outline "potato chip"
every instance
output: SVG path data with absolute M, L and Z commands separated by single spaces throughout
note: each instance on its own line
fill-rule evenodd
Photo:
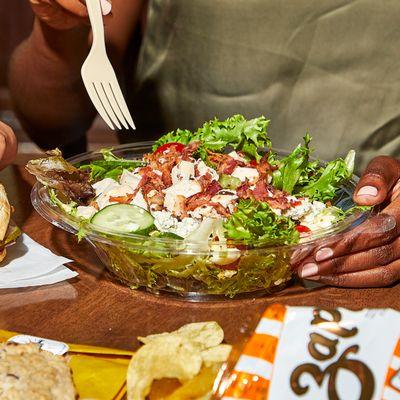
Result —
M 181 387 L 177 389 L 170 395 L 165 400 L 185 400 L 202 399 L 210 397 L 213 387 L 214 382 L 217 376 L 221 364 L 213 364 L 213 365 L 202 369 L 199 374 L 192 379 L 184 383 Z
M 164 337 L 172 335 L 177 335 L 181 337 L 187 338 L 190 342 L 198 344 L 202 350 L 219 345 L 223 341 L 224 337 L 224 333 L 222 329 L 217 322 L 213 321 L 207 322 L 202 322 L 186 324 L 177 330 L 170 333 L 164 333 L 156 334 L 138 338 L 141 342 L 145 344 L 157 338 Z
M 212 365 L 216 363 L 221 363 L 226 362 L 232 349 L 232 346 L 227 344 L 220 344 L 220 345 L 206 349 L 201 351 L 201 355 L 203 360 L 204 365 L 207 367 Z
M 173 378 L 164 378 L 162 379 L 153 381 L 150 392 L 148 396 L 148 400 L 163 400 L 173 393 L 183 385 L 177 379 Z
M 199 373 L 202 365 L 202 359 L 199 346 L 180 336 L 171 334 L 173 335 L 163 335 L 151 340 L 144 346 L 138 350 L 132 358 L 127 373 L 127 388 L 128 400 L 144 400 L 150 391 L 153 380 L 165 378 L 176 378 L 183 382 L 191 379 Z

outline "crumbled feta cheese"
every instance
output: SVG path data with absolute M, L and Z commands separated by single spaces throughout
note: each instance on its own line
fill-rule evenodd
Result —
M 171 175 L 173 186 L 181 181 L 188 181 L 192 178 L 194 178 L 194 174 L 195 174 L 194 170 L 195 164 L 188 161 L 180 161 L 177 165 L 172 168 Z
M 138 185 L 142 178 L 140 174 L 136 174 L 127 170 L 123 170 L 123 172 L 121 175 L 120 180 L 120 184 L 123 185 L 127 185 L 131 187 L 133 191 L 134 190 L 136 189 Z
M 327 208 L 325 204 L 315 200 L 312 204 L 312 208 L 310 212 L 303 217 L 300 221 L 301 224 L 307 226 L 310 230 L 315 231 L 315 230 L 328 228 L 336 222 L 337 218 L 337 212 L 335 208 L 331 207 Z
M 285 211 L 285 216 L 290 217 L 295 220 L 299 220 L 300 219 L 307 214 L 311 212 L 312 212 L 313 207 L 313 203 L 308 199 L 303 199 L 300 204 L 292 207 Z M 288 197 L 289 200 L 298 201 L 296 198 L 292 198 L 292 195 L 290 198 Z
M 169 232 L 185 238 L 191 233 L 198 229 L 200 222 L 188 217 L 184 218 L 180 221 L 171 214 L 173 213 L 166 211 L 153 211 L 152 214 L 154 218 L 154 223 L 158 230 L 162 232 Z
M 254 168 L 242 167 L 236 167 L 233 172 L 231 176 L 238 178 L 241 182 L 245 182 L 247 178 L 250 184 L 254 183 L 258 180 L 259 176 L 258 170 Z
M 95 190 L 95 192 L 96 196 L 97 196 L 103 193 L 103 192 L 111 190 L 112 188 L 120 186 L 118 182 L 111 178 L 106 178 L 104 179 L 99 181 L 93 184 L 92 186 Z
M 154 218 L 154 223 L 158 230 L 162 232 L 167 232 L 176 228 L 178 221 L 172 214 L 171 212 L 165 211 L 154 211 L 153 210 L 152 215 Z
M 176 231 L 174 233 L 181 237 L 185 238 L 194 231 L 199 228 L 200 224 L 200 222 L 188 217 L 182 219 L 182 221 L 179 221 L 177 225 Z
M 245 162 L 246 162 L 246 159 L 238 154 L 236 151 L 231 151 L 233 152 L 228 153 L 229 156 L 238 161 Z
M 94 207 L 90 206 L 79 206 L 77 207 L 76 216 L 85 219 L 90 219 L 97 211 Z
M 219 180 L 219 176 L 217 172 L 212 168 L 208 167 L 204 162 L 204 161 L 200 159 L 196 163 L 199 176 L 203 176 L 207 174 L 207 173 L 211 174 L 212 178 L 217 181 Z

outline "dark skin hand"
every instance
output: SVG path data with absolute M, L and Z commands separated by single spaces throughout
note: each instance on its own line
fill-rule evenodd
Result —
M 299 276 L 326 284 L 345 287 L 379 287 L 392 285 L 400 280 L 400 161 L 386 156 L 381 156 L 372 160 L 357 185 L 354 197 L 355 202 L 360 205 L 381 206 L 380 212 L 354 229 L 335 238 L 327 241 L 313 250 L 301 263 L 298 269 Z

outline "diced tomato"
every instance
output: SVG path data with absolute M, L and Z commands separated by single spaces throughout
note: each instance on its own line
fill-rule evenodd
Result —
M 298 200 L 296 201 L 290 201 L 290 204 L 294 207 L 301 205 L 302 203 L 302 202 Z
M 301 225 L 297 225 L 299 226 L 296 226 L 297 231 L 301 233 L 305 233 L 310 232 L 310 230 L 307 226 Z
M 258 164 L 256 160 L 252 160 L 251 159 L 250 164 L 252 167 L 257 167 Z
M 167 150 L 173 148 L 175 151 L 180 153 L 183 152 L 183 151 L 185 147 L 186 146 L 181 143 L 175 142 L 170 142 L 172 143 L 167 143 L 163 145 L 156 149 L 154 153 L 157 154 L 161 154 L 165 152 Z

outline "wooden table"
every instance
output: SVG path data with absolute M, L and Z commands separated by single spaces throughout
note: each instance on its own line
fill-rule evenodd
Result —
M 0 290 L 0 328 L 69 342 L 82 343 L 128 349 L 135 349 L 139 344 L 135 337 L 157 332 L 172 330 L 186 323 L 196 321 L 217 320 L 225 330 L 227 342 L 234 343 L 254 325 L 258 314 L 269 304 L 279 302 L 291 305 L 301 305 L 358 309 L 366 307 L 390 307 L 400 310 L 400 284 L 389 288 L 365 289 L 343 289 L 326 287 L 312 290 L 305 289 L 298 284 L 276 295 L 264 298 L 240 300 L 228 300 L 221 302 L 192 303 L 173 298 L 158 297 L 141 291 L 133 291 L 123 286 L 110 275 L 87 243 L 77 243 L 75 237 L 53 227 L 36 214 L 30 203 L 29 196 L 33 180 L 21 167 L 13 166 L 0 173 L 0 181 L 6 185 L 10 199 L 16 210 L 14 219 L 32 238 L 58 254 L 76 260 L 71 267 L 79 272 L 79 277 L 67 282 L 37 288 L 5 290 Z

